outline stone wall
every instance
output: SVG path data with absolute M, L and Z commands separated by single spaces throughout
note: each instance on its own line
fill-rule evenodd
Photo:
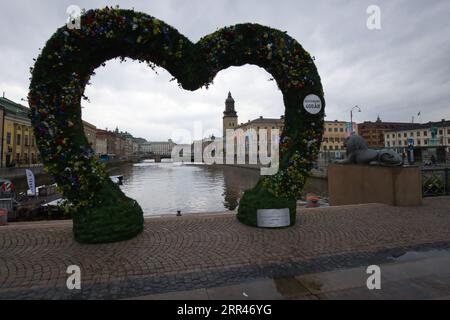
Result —
M 343 165 L 333 164 L 328 167 L 328 184 L 330 205 L 343 205 L 369 203 L 382 203 L 397 206 L 418 206 L 422 204 L 422 192 L 421 171 L 419 167 L 391 167 L 360 165 Z

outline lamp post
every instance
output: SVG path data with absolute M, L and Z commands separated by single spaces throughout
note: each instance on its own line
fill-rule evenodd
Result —
M 350 111 L 351 129 L 350 134 L 353 134 L 353 110 L 356 109 L 359 111 L 357 112 L 361 112 L 361 110 L 358 105 L 355 105 Z

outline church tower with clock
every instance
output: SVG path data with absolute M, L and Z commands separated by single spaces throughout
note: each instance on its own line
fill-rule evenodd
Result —
M 225 101 L 225 110 L 223 113 L 223 139 L 227 138 L 226 137 L 226 130 L 229 129 L 235 129 L 238 125 L 238 118 L 237 114 L 235 110 L 235 102 L 232 96 L 230 91 L 227 98 Z

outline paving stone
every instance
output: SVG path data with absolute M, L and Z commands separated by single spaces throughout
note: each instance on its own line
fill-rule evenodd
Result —
M 320 273 L 309 275 L 303 275 L 295 277 L 298 282 L 309 290 L 312 294 L 319 294 L 328 292 L 361 287 L 366 287 L 366 282 L 369 275 L 366 272 L 366 267 L 358 267 L 343 270 L 339 270 Z
M 194 215 L 172 218 L 146 219 L 144 231 L 134 239 L 118 243 L 93 245 L 79 244 L 73 240 L 71 222 L 13 223 L 0 228 L 0 299 L 32 299 L 119 298 L 184 290 L 191 290 L 228 285 L 265 278 L 280 278 L 390 262 L 393 255 L 400 256 L 410 250 L 446 249 L 450 248 L 450 197 L 425 199 L 423 206 L 403 208 L 376 204 L 352 206 L 302 209 L 296 225 L 290 228 L 272 230 L 249 227 L 238 222 L 234 215 Z M 66 268 L 74 264 L 81 266 L 82 291 L 75 293 L 64 287 L 68 276 Z

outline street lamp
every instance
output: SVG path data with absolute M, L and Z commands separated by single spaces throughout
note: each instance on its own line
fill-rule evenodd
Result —
M 355 105 L 350 111 L 350 116 L 351 122 L 350 120 L 351 126 L 351 135 L 353 132 L 353 110 L 356 109 L 359 111 L 357 112 L 361 112 L 361 110 L 358 105 Z

